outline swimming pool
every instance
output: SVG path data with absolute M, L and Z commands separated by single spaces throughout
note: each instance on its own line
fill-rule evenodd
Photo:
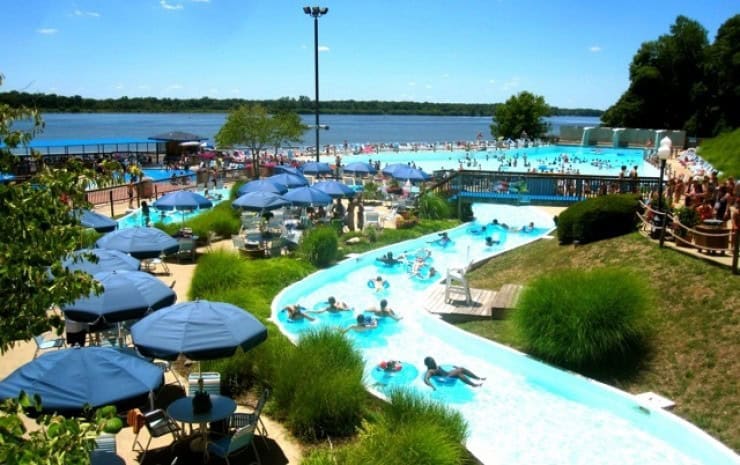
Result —
M 445 323 L 422 308 L 425 292 L 440 280 L 411 278 L 401 264 L 387 267 L 375 259 L 390 251 L 396 256 L 406 251 L 413 255 L 421 249 L 431 249 L 431 265 L 440 270 L 465 264 L 468 258 L 481 259 L 538 239 L 553 227 L 552 218 L 535 207 L 516 207 L 501 205 L 474 205 L 474 213 L 482 225 L 496 218 L 512 227 L 500 236 L 502 243 L 487 247 L 483 234 L 473 234 L 468 223 L 448 232 L 453 244 L 445 248 L 428 242 L 439 239 L 434 235 L 387 247 L 349 259 L 329 269 L 321 271 L 283 290 L 273 301 L 273 318 L 284 333 L 294 341 L 308 328 L 326 325 L 344 327 L 351 325 L 355 312 L 377 304 L 382 297 L 404 318 L 400 321 L 384 320 L 382 329 L 358 333 L 347 333 L 366 359 L 365 382 L 380 397 L 388 385 L 404 385 L 459 410 L 469 423 L 470 434 L 466 447 L 486 464 L 703 464 L 740 463 L 733 452 L 691 424 L 663 410 L 642 404 L 633 396 L 580 376 L 554 368 L 506 347 L 465 332 Z M 432 390 L 424 385 L 421 378 L 423 357 L 434 356 L 440 364 L 453 363 L 465 366 L 488 379 L 481 388 L 472 388 L 458 382 Z M 316 322 L 287 323 L 279 310 L 289 303 L 299 302 L 309 308 L 320 306 L 331 295 L 348 302 L 356 311 L 335 315 L 319 314 Z M 413 366 L 417 371 L 395 377 L 376 372 L 377 363 L 389 359 L 399 360 L 406 366 Z M 379 294 L 364 284 L 379 274 L 391 284 Z M 532 233 L 517 232 L 516 228 L 532 221 L 538 228 Z
M 188 170 L 175 170 L 160 168 L 142 168 L 143 176 L 152 178 L 153 181 L 162 181 L 171 179 L 173 175 L 177 176 L 179 178 L 187 176 L 194 181 L 195 179 L 195 172 Z M 131 179 L 131 175 L 127 173 L 125 178 L 128 183 Z
M 161 211 L 151 206 L 150 211 L 150 222 L 153 224 L 160 222 L 164 224 L 180 223 L 197 216 L 206 210 L 178 211 Z M 119 229 L 146 226 L 145 221 L 141 212 L 141 208 L 139 208 L 117 220 Z M 221 196 L 221 200 L 212 200 L 214 206 L 225 200 L 229 200 L 230 188 L 220 188 L 215 190 L 209 188 L 209 194 L 215 197 Z M 196 191 L 202 195 L 205 191 Z
M 414 163 L 420 168 L 430 173 L 436 170 L 460 168 L 510 172 L 523 172 L 535 169 L 539 172 L 578 172 L 584 175 L 618 175 L 621 166 L 626 166 L 628 171 L 637 166 L 639 176 L 658 176 L 660 170 L 644 160 L 642 149 L 560 146 L 549 146 L 514 149 L 490 149 L 486 151 L 448 151 L 384 152 L 373 154 L 350 155 L 343 158 L 343 163 L 358 161 L 380 160 L 382 166 L 394 163 Z M 321 161 L 333 164 L 335 160 L 333 156 L 322 156 Z

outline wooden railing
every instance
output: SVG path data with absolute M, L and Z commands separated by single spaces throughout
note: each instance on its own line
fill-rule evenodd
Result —
M 678 218 L 670 212 L 664 213 L 653 208 L 645 203 L 641 204 L 643 211 L 637 214 L 642 226 L 642 230 L 648 232 L 651 238 L 658 240 L 662 247 L 665 240 L 673 241 L 677 247 L 695 249 L 712 257 L 729 255 L 731 259 L 731 269 L 734 274 L 740 274 L 739 268 L 740 246 L 740 230 L 736 231 L 724 227 L 722 223 L 713 226 L 699 225 L 692 227 L 682 224 Z M 661 219 L 664 214 L 666 219 Z

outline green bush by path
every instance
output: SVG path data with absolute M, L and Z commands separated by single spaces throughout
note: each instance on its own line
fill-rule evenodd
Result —
M 365 410 L 367 395 L 362 380 L 364 363 L 360 355 L 345 336 L 334 329 L 326 329 L 310 332 L 301 337 L 295 349 L 284 355 L 277 363 L 276 376 L 272 398 L 275 400 L 276 414 L 285 420 L 291 431 L 297 436 L 311 440 L 332 436 L 347 436 L 353 434 L 359 425 Z
M 277 257 L 266 260 L 244 260 L 238 254 L 228 251 L 215 251 L 204 255 L 200 259 L 192 280 L 188 296 L 192 300 L 198 298 L 202 299 L 228 302 L 243 308 L 264 319 L 270 317 L 270 304 L 275 295 L 285 286 L 302 279 L 315 270 L 310 264 L 287 257 Z
M 383 405 L 381 413 L 363 423 L 358 441 L 346 448 L 342 462 L 351 465 L 376 464 L 393 465 L 419 464 L 440 465 L 454 465 L 468 463 L 468 454 L 463 444 L 467 434 L 467 425 L 461 414 L 437 402 L 425 398 L 406 390 L 399 389 L 391 392 L 389 403 Z
M 557 227 L 558 238 L 561 244 L 568 244 L 577 240 L 583 244 L 630 233 L 636 229 L 637 221 L 636 213 L 639 207 L 638 197 L 633 194 L 616 194 L 591 198 L 573 205 L 566 209 L 558 216 Z
M 648 310 L 652 304 L 648 288 L 640 277 L 624 269 L 603 268 L 590 271 L 574 270 L 565 270 L 556 275 L 540 276 L 527 285 L 521 296 L 513 317 L 518 332 L 527 351 L 547 361 L 567 368 L 586 371 L 618 367 L 625 365 L 634 366 L 635 359 L 641 355 L 649 328 Z
M 203 212 L 198 215 L 183 222 L 175 222 L 167 224 L 157 223 L 155 226 L 171 235 L 175 234 L 183 227 L 188 227 L 192 229 L 194 234 L 199 236 L 205 240 L 209 231 L 211 231 L 222 237 L 228 237 L 239 232 L 241 221 L 239 216 L 239 212 L 233 209 L 230 201 L 224 201 L 207 211 Z
M 299 253 L 313 265 L 320 268 L 324 268 L 332 264 L 337 256 L 338 242 L 338 236 L 336 232 L 332 227 L 320 226 L 305 231 L 302 237 L 299 247 Z
M 422 195 L 418 200 L 418 214 L 420 218 L 427 219 L 442 219 L 449 218 L 451 213 L 451 208 L 445 199 L 438 195 L 430 192 L 429 192 Z

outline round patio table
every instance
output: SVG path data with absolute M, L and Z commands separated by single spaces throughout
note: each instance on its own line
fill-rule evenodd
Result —
M 236 402 L 232 399 L 228 397 L 219 395 L 210 395 L 210 399 L 213 407 L 207 412 L 197 414 L 193 412 L 193 397 L 184 397 L 176 400 L 169 405 L 167 409 L 168 415 L 176 421 L 193 424 L 198 422 L 200 430 L 200 437 L 191 442 L 191 449 L 201 451 L 205 451 L 208 440 L 208 423 L 223 420 L 227 418 L 236 411 Z

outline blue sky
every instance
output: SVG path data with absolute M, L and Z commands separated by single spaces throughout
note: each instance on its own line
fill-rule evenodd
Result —
M 667 32 L 679 13 L 701 22 L 712 41 L 719 26 L 740 10 L 737 0 L 575 1 L 551 0 L 380 0 L 364 1 L 338 0 L 321 2 L 330 12 L 319 20 L 320 100 L 339 99 L 487 103 L 501 102 L 524 89 L 545 97 L 548 104 L 566 108 L 585 107 L 605 109 L 616 101 L 629 84 L 628 67 L 640 44 Z M 19 90 L 96 98 L 130 96 L 270 99 L 314 95 L 313 19 L 302 12 L 305 2 L 288 0 L 3 0 L 0 71 L 6 78 L 2 91 Z

